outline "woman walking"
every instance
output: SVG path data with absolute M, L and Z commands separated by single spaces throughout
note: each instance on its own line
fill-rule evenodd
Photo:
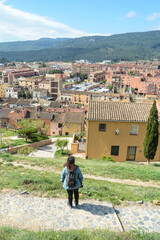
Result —
M 75 206 L 78 206 L 79 197 L 79 193 L 78 191 L 81 186 L 82 188 L 83 176 L 80 169 L 76 164 L 75 166 L 75 158 L 72 156 L 70 156 L 67 160 L 67 162 L 62 166 L 64 167 L 63 170 L 61 174 L 61 181 L 63 184 L 63 188 L 67 190 L 68 194 L 68 203 L 67 203 L 72 209 L 73 193 L 74 193 L 75 202 Z

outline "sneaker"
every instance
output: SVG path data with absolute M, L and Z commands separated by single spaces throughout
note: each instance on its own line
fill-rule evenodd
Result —
M 68 201 L 67 204 L 71 209 L 72 207 L 72 206 Z

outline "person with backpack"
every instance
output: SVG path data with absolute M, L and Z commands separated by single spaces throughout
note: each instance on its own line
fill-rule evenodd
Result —
M 67 190 L 68 194 L 68 203 L 66 204 L 72 208 L 73 194 L 74 192 L 75 204 L 76 208 L 78 206 L 79 196 L 79 188 L 83 187 L 82 183 L 83 181 L 83 177 L 82 173 L 80 169 L 76 164 L 75 166 L 75 159 L 73 156 L 69 156 L 71 157 L 68 157 L 67 162 L 62 166 L 64 167 L 62 172 L 61 175 L 61 181 L 63 184 L 63 188 Z

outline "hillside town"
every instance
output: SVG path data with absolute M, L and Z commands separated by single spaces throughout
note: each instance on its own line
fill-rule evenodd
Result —
M 83 60 L 75 62 L 58 62 L 36 63 L 18 62 L 5 64 L 1 64 L 0 69 L 0 111 L 1 127 L 8 129 L 20 129 L 19 122 L 25 119 L 36 120 L 42 121 L 47 127 L 46 135 L 51 136 L 74 136 L 71 148 L 71 154 L 83 153 L 83 158 L 94 157 L 101 157 L 107 155 L 111 155 L 119 161 L 131 160 L 140 161 L 145 161 L 143 154 L 136 154 L 137 148 L 141 148 L 141 153 L 143 148 L 142 134 L 138 134 L 138 129 L 140 124 L 144 123 L 143 130 L 140 129 L 145 137 L 145 128 L 151 105 L 155 99 L 159 110 L 160 82 L 160 62 L 156 61 L 122 62 L 115 64 L 109 62 L 95 63 L 90 63 Z M 110 151 L 115 144 L 115 138 L 112 144 L 106 142 L 108 150 L 104 150 L 103 145 L 101 150 L 96 150 L 96 154 L 90 149 L 94 148 L 89 136 L 93 134 L 89 123 L 96 120 L 102 126 L 105 120 L 110 122 L 106 124 L 116 124 L 115 128 L 122 128 L 119 124 L 130 122 L 132 135 L 137 135 L 135 143 L 131 140 L 131 142 L 127 149 L 123 151 L 123 157 L 117 153 L 120 150 Z M 83 133 L 83 144 L 77 141 L 75 136 Z M 100 143 L 101 135 L 96 135 L 96 144 Z M 101 108 L 108 109 L 106 118 L 103 117 L 104 113 Z M 143 108 L 148 110 L 144 111 L 144 116 L 138 118 Z M 100 111 L 101 115 L 97 120 L 96 115 Z M 157 153 L 155 160 L 159 161 L 159 154 Z M 124 137 L 128 142 L 128 134 Z M 127 114 L 121 114 L 122 111 L 129 113 Z M 130 117 L 130 112 L 132 112 L 132 120 Z M 95 133 L 96 126 L 92 129 Z M 121 143 L 117 143 L 118 149 Z M 109 114 L 112 117 L 108 118 Z

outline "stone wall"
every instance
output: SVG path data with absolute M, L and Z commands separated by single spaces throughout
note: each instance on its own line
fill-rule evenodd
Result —
M 49 139 L 45 140 L 29 144 L 27 144 L 19 146 L 9 149 L 8 148 L 8 152 L 14 154 L 12 153 L 17 153 L 19 149 L 20 149 L 26 146 L 30 147 L 34 147 L 35 148 L 51 144 L 52 143 L 52 139 Z

